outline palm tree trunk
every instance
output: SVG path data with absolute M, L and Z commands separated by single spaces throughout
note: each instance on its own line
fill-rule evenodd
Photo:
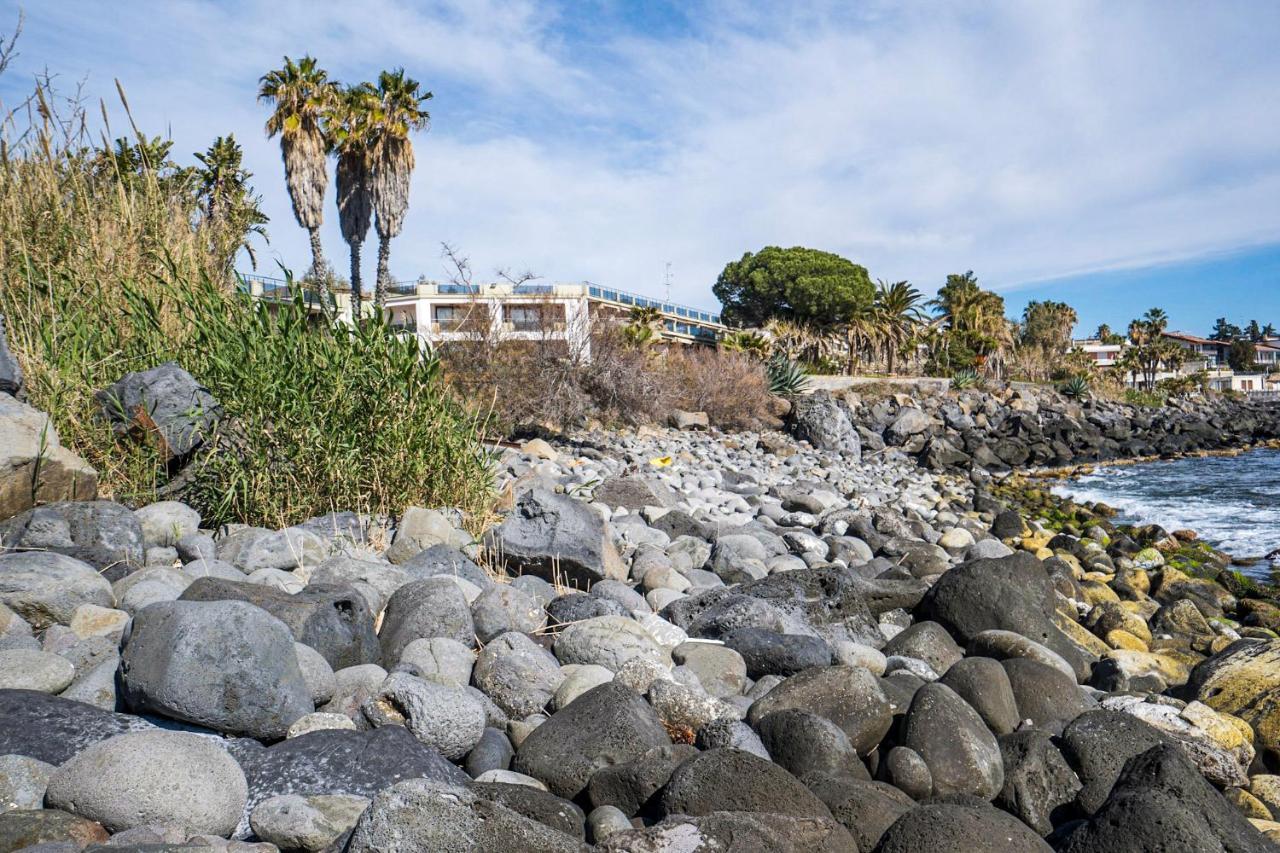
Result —
M 380 234 L 379 241 L 377 268 L 377 277 L 375 287 L 375 305 L 379 312 L 379 316 L 385 301 L 388 287 L 389 269 L 390 237 L 383 237 Z
M 350 253 L 350 272 L 351 282 L 352 316 L 353 322 L 358 322 L 363 312 L 362 298 L 363 292 L 360 268 L 361 258 L 362 242 L 358 240 L 353 240 L 349 243 Z
M 320 283 L 323 293 L 330 297 L 328 268 L 324 259 L 322 246 L 318 227 L 308 229 L 313 259 L 311 274 L 313 280 Z

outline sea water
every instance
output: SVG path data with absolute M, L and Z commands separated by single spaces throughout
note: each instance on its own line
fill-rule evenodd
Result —
M 1118 510 L 1117 523 L 1159 524 L 1167 530 L 1192 529 L 1206 542 L 1238 558 L 1260 558 L 1280 548 L 1280 450 L 1258 450 L 1235 456 L 1189 458 L 1096 469 L 1094 473 L 1057 484 L 1053 492 L 1078 501 L 1100 501 Z M 1261 558 L 1259 564 L 1246 572 L 1263 576 L 1274 567 Z

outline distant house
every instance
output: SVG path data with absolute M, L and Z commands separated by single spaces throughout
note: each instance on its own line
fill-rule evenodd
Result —
M 1227 355 L 1231 344 L 1179 331 L 1163 332 L 1163 337 L 1186 350 L 1186 360 L 1176 369 L 1164 368 L 1155 375 L 1156 381 L 1201 374 L 1209 387 L 1214 390 L 1250 393 L 1280 390 L 1280 339 L 1258 342 L 1256 362 L 1263 368 L 1260 372 L 1239 373 L 1229 367 Z M 1086 354 L 1098 368 L 1115 368 L 1125 350 L 1132 345 L 1126 341 L 1118 344 L 1108 344 L 1096 339 L 1073 340 L 1073 349 Z M 1127 383 L 1136 387 L 1140 378 L 1131 372 L 1126 378 Z
M 1178 331 L 1163 332 L 1163 337 L 1176 343 L 1188 351 L 1188 361 L 1203 362 L 1203 369 L 1210 369 L 1227 364 L 1227 352 L 1231 343 L 1205 338 Z

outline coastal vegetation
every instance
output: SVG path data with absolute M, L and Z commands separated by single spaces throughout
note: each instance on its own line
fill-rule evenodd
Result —
M 210 522 L 291 523 L 338 508 L 388 512 L 416 503 L 459 506 L 481 513 L 490 501 L 489 463 L 480 441 L 485 429 L 484 411 L 464 407 L 445 385 L 438 363 L 376 318 L 359 328 L 317 321 L 299 288 L 295 299 L 256 304 L 240 290 L 231 269 L 241 248 L 261 246 L 265 221 L 233 137 L 220 137 L 190 165 L 180 164 L 170 142 L 134 132 L 99 142 L 81 105 L 61 98 L 45 80 L 23 104 L 10 105 L 5 122 L 5 155 L 0 162 L 0 313 L 24 373 L 30 404 L 50 413 L 61 440 L 98 469 L 101 494 L 139 505 L 181 484 Z M 150 443 L 119 438 L 102 416 L 94 393 L 132 371 L 146 370 L 175 359 L 214 395 L 225 412 L 224 429 L 208 443 L 222 448 L 172 482 L 174 472 Z M 294 205 L 301 223 L 318 223 L 311 190 L 300 191 Z M 289 168 L 293 185 L 320 180 L 314 162 Z M 294 148 L 326 144 L 289 138 Z M 281 132 L 296 122 L 281 115 Z M 317 250 L 312 266 L 324 264 Z M 291 103 L 311 102 L 297 94 Z

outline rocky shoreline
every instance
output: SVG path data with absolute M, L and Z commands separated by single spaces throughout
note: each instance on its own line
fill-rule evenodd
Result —
M 1272 850 L 1280 835 L 1280 605 L 1187 531 L 1115 527 L 1103 508 L 1071 504 L 1015 470 L 1252 446 L 1280 437 L 1280 408 L 1234 401 L 1151 412 L 1018 389 L 914 396 L 814 395 L 796 401 L 784 432 L 726 433 L 697 429 L 596 430 L 505 451 L 496 472 L 507 510 L 482 536 L 451 509 L 410 508 L 394 521 L 340 512 L 285 529 L 202 529 L 198 512 L 172 500 L 133 510 L 108 501 L 49 503 L 0 524 L 0 850 L 614 851 L 1007 851 Z

